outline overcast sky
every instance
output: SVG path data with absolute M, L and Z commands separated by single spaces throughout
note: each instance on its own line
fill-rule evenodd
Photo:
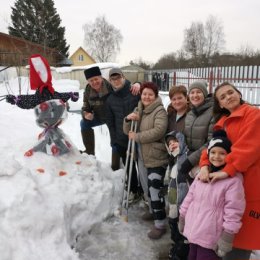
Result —
M 227 51 L 238 51 L 240 47 L 248 45 L 255 49 L 260 49 L 260 0 L 216 0 L 216 1 L 204 0 L 131 0 L 54 0 L 56 9 L 62 21 L 61 25 L 65 26 L 67 43 L 70 44 L 70 55 L 80 46 L 84 47 L 83 43 L 84 33 L 82 28 L 85 23 L 93 22 L 97 16 L 105 15 L 108 21 L 121 31 L 123 38 L 121 49 L 116 61 L 123 65 L 128 64 L 130 60 L 141 58 L 145 61 L 155 63 L 162 55 L 179 50 L 182 46 L 184 35 L 184 30 L 190 26 L 192 22 L 205 22 L 209 15 L 214 15 L 222 22 L 224 29 L 226 43 L 225 46 Z M 0 0 L 0 31 L 7 32 L 7 21 L 10 21 L 11 6 L 14 5 L 15 0 Z

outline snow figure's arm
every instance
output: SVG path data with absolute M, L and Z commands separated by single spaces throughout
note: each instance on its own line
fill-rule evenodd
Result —
M 30 109 L 34 108 L 37 104 L 37 97 L 36 99 L 35 95 L 20 95 L 16 96 L 12 95 L 7 95 L 6 97 L 6 101 L 11 104 L 16 105 L 19 107 L 23 109 Z
M 15 105 L 18 100 L 17 98 L 19 98 L 13 95 L 7 95 L 6 98 L 6 102 L 11 104 L 14 105 Z
M 72 100 L 70 101 L 76 102 L 79 98 L 79 94 L 78 92 L 74 92 L 60 93 L 55 91 L 53 97 L 53 99 L 60 99 L 64 102 L 66 102 L 70 99 Z
M 11 95 L 7 95 L 6 97 L 6 101 L 11 104 L 16 105 L 21 108 L 24 109 L 31 109 L 35 107 L 37 105 L 45 101 L 47 101 L 51 99 L 60 99 L 64 102 L 67 102 L 70 98 L 73 102 L 77 101 L 79 97 L 79 93 L 77 92 L 72 92 L 64 93 L 54 92 L 54 95 L 50 97 L 51 96 L 48 96 L 42 95 L 36 92 L 36 94 L 34 95 L 17 95 L 19 96 Z

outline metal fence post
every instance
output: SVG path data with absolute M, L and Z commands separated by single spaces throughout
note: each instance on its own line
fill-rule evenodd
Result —
M 176 71 L 174 71 L 173 76 L 173 85 L 176 86 Z
M 211 68 L 209 78 L 209 93 L 213 93 L 213 71 Z

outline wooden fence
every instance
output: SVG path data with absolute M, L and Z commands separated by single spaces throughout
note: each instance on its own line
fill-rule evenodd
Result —
M 235 67 L 221 67 L 199 68 L 193 68 L 170 70 L 154 70 L 146 71 L 145 76 L 145 80 L 152 81 L 156 83 L 159 87 L 161 91 L 168 91 L 171 86 L 176 85 L 185 85 L 187 88 L 194 80 L 203 80 L 207 81 L 209 88 L 210 93 L 214 92 L 215 87 L 221 83 L 227 81 L 233 84 L 240 90 L 242 94 L 244 99 L 252 104 L 260 105 L 260 66 L 239 66 Z

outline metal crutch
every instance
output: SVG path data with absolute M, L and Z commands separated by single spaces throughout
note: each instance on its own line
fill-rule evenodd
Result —
M 122 215 L 122 210 L 124 206 L 125 190 L 125 186 L 127 173 L 128 163 L 129 165 L 129 160 L 131 145 L 132 140 L 129 139 L 128 142 L 128 144 L 126 156 L 126 160 L 124 168 L 124 174 L 123 185 L 121 202 L 120 215 Z M 134 125 L 132 120 L 131 123 L 130 131 L 133 131 L 133 127 Z
M 129 198 L 131 182 L 133 165 L 134 159 L 135 145 L 135 141 L 133 140 L 129 140 L 128 143 L 127 155 L 125 167 L 124 182 L 123 189 L 122 204 L 121 208 L 121 212 L 120 212 L 123 219 L 127 222 L 128 222 L 128 214 Z M 127 188 L 126 205 L 124 200 L 125 196 L 125 183 L 127 174 L 127 170 L 129 164 L 128 186 Z M 136 132 L 137 128 L 137 121 L 131 121 L 131 127 L 130 131 L 132 131 Z M 125 208 L 126 212 L 126 213 L 123 217 L 122 214 L 122 209 Z M 129 163 L 129 157 L 130 159 L 130 166 Z

